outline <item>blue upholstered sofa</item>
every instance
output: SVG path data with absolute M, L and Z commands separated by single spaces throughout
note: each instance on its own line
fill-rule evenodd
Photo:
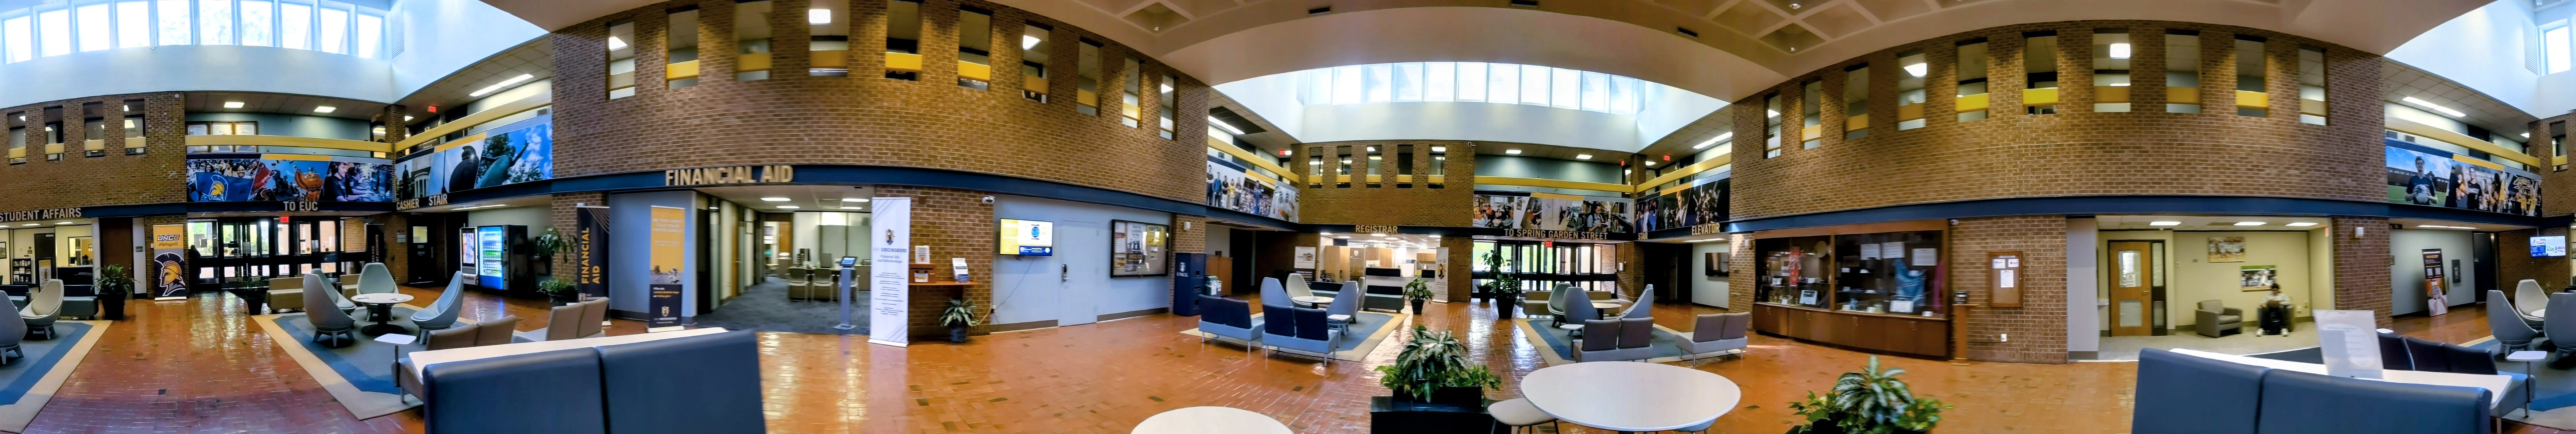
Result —
M 1275 349 L 1295 352 L 1317 357 L 1329 357 L 1332 345 L 1340 338 L 1340 332 L 1332 328 L 1323 309 L 1297 308 L 1265 303 L 1262 327 L 1263 332 L 1262 343 Z
M 1259 329 L 1264 325 L 1262 321 L 1250 318 L 1249 301 L 1208 295 L 1197 295 L 1200 312 L 1200 330 L 1217 338 L 1226 339 L 1248 346 L 1255 345 L 1260 338 Z
M 432 364 L 422 368 L 426 433 L 534 432 L 559 433 L 679 433 L 766 432 L 756 340 L 751 331 L 734 331 L 630 343 L 519 354 Z
M 1362 305 L 1362 309 L 1384 311 L 1401 311 L 1406 303 L 1400 286 L 1378 286 L 1366 286 L 1365 293 L 1365 298 Z M 1308 281 L 1309 288 L 1316 296 L 1331 297 L 1337 296 L 1343 286 L 1340 282 Z
M 2229 362 L 2150 348 L 2140 352 L 2131 432 L 2140 433 L 2324 433 L 2401 432 L 2490 433 L 2490 391 L 2480 388 L 2403 383 L 2329 376 Z M 2504 402 L 2496 407 L 2520 406 L 2519 381 Z

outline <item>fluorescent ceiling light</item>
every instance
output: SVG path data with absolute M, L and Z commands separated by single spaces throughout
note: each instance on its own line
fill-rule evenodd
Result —
M 791 200 L 790 198 L 784 197 L 763 197 L 759 200 L 770 202 L 783 202 Z
M 1377 151 L 1377 147 L 1373 146 L 1369 146 L 1365 147 L 1365 152 L 1375 152 Z
M 2464 113 L 2450 108 L 2438 105 L 2409 96 L 2402 99 L 2405 102 L 2434 110 L 2453 117 L 2465 117 Z
M 2150 226 L 2177 226 L 2182 223 L 2178 221 L 2154 221 L 2147 224 Z
M 406 115 L 402 119 L 406 122 L 412 121 L 414 118 L 411 116 Z
M 842 201 L 847 202 L 868 202 L 872 199 L 866 198 L 846 197 L 841 199 Z
M 800 209 L 800 206 L 790 205 L 781 205 L 776 208 L 783 209 Z
M 1588 160 L 1594 157 L 1589 154 L 1578 154 L 1575 158 L 1582 160 Z
M 22 226 L 38 226 L 41 224 L 35 223 L 27 223 L 25 224 L 20 225 Z
M 1928 73 L 1928 63 L 1915 63 L 1902 66 L 1902 69 L 1912 77 L 1925 77 Z
M 1226 122 L 1209 115 L 1208 119 L 1210 123 L 1234 135 L 1241 135 L 1245 134 L 1242 130 Z
M 828 24 L 832 23 L 832 18 L 830 9 L 809 9 L 808 14 L 808 24 Z
M 1320 235 L 1328 235 L 1326 236 L 1332 235 L 1332 233 L 1327 231 L 1323 231 L 1325 232 L 1319 232 Z
M 1160 92 L 1165 93 L 1169 93 L 1173 91 L 1173 87 L 1167 82 L 1159 83 Z
M 1506 150 L 1505 154 L 1515 155 L 1522 154 L 1521 150 L 1515 149 L 1509 149 L 1511 150 Z
M 2432 225 L 2419 225 L 2418 228 L 2456 229 L 2471 230 L 2475 229 L 2474 227 L 2456 226 Z
M 1341 239 L 1348 239 L 1351 237 L 1347 236 L 1337 236 L 1334 238 Z
M 1031 49 L 1043 41 L 1041 39 L 1034 36 L 1024 35 L 1021 42 L 1022 48 L 1025 50 Z
M 1443 237 L 1440 235 L 1431 235 L 1428 237 L 1436 239 Z
M 2286 226 L 2297 227 L 2301 227 L 2314 226 L 2318 224 L 2314 222 L 2293 222 L 2285 224 Z
M 2132 51 L 2132 46 L 2128 43 L 2113 43 L 2108 46 L 2108 56 L 2115 59 L 2126 59 L 2131 57 Z
M 318 106 L 313 109 L 313 112 L 318 113 L 331 113 L 336 111 L 336 107 L 330 106 Z
M 849 210 L 860 210 L 864 207 L 847 206 L 843 206 L 838 209 Z
M 519 75 L 468 94 L 471 97 L 478 97 L 501 90 L 509 86 L 533 79 L 532 74 L 521 74 Z
M 1375 236 L 1382 237 L 1387 236 L 1387 234 L 1380 232 L 1374 232 L 1370 235 Z
M 1775 118 L 1780 116 L 1780 113 L 1776 110 L 1767 110 L 1767 116 L 1770 117 Z
M 1656 166 L 1657 162 L 1649 160 L 1642 163 L 1647 167 L 1651 167 Z
M 2267 222 L 2251 221 L 2246 221 L 2242 222 L 2237 222 L 2232 225 L 2236 226 L 2259 226 L 2267 224 Z
M 1692 149 L 1697 150 L 1709 147 L 1720 141 L 1726 140 L 1732 137 L 1732 132 L 1730 131 L 1709 139 L 1693 146 Z
M 223 108 L 242 108 L 246 105 L 242 102 L 236 101 L 228 101 L 223 104 Z

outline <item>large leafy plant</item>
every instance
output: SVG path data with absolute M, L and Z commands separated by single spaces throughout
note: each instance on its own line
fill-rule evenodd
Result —
M 1500 249 L 1487 252 L 1482 259 L 1487 269 L 1497 277 L 1485 285 L 1486 293 L 1504 296 L 1516 296 L 1523 292 L 1520 280 L 1516 277 L 1503 271 L 1502 263 L 1503 259 Z
M 108 264 L 100 267 L 94 281 L 100 294 L 115 294 L 120 297 L 131 292 L 133 281 L 125 266 L 117 264 Z
M 1425 280 L 1418 278 L 1414 278 L 1407 283 L 1404 288 L 1404 294 L 1408 299 L 1415 300 L 1429 300 L 1433 295 Z
M 949 326 L 975 326 L 980 324 L 974 315 L 975 305 L 962 298 L 952 298 L 948 303 L 940 318 L 941 324 Z
M 1906 372 L 1900 368 L 1881 368 L 1878 357 L 1872 356 L 1864 371 L 1842 373 L 1831 391 L 1821 397 L 1810 392 L 1806 401 L 1789 403 L 1795 413 L 1805 417 L 1809 424 L 1793 427 L 1790 434 L 1837 433 L 1857 433 L 1880 434 L 1929 432 L 1940 419 L 1939 412 L 1953 407 L 1932 399 L 1916 399 L 1905 382 L 1892 377 Z
M 1443 387 L 1466 387 L 1497 388 L 1501 385 L 1500 377 L 1481 365 L 1469 366 L 1465 346 L 1448 331 L 1433 332 L 1420 325 L 1415 325 L 1411 338 L 1399 354 L 1394 364 L 1373 368 L 1384 374 L 1380 383 L 1400 396 L 1408 396 L 1418 401 L 1429 401 L 1435 390 Z

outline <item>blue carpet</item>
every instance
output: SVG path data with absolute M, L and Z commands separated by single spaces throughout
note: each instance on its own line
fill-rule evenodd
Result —
M 56 323 L 54 327 L 60 337 L 49 340 L 21 340 L 20 350 L 25 357 L 0 368 L 0 405 L 15 404 L 69 353 L 72 347 L 82 339 L 89 338 L 92 325 L 66 321 Z
M 1560 358 L 1567 360 L 1574 360 L 1575 348 L 1572 344 L 1571 331 L 1551 327 L 1543 318 L 1525 319 L 1531 328 L 1537 330 L 1535 334 Z M 1682 337 L 1658 327 L 1652 331 L 1652 342 L 1649 346 L 1654 349 L 1653 358 L 1680 357 L 1690 355 L 1679 347 L 1677 342 L 1682 341 Z
M 1395 322 L 1396 317 L 1390 314 L 1362 311 L 1353 315 L 1353 322 L 1340 340 L 1333 345 L 1332 352 L 1338 352 L 1352 350 L 1367 342 L 1367 338 L 1377 333 L 1378 330 Z M 1256 320 L 1262 318 L 1264 314 L 1256 313 L 1251 316 Z
M 373 340 L 374 336 L 363 333 L 353 333 L 355 343 L 344 347 L 332 348 L 313 341 L 314 329 L 303 312 L 274 316 L 273 323 L 290 336 L 307 351 L 326 364 L 341 377 L 361 391 L 386 393 L 399 395 L 403 393 L 394 381 L 393 372 L 395 346 Z M 394 323 L 418 332 L 409 320 L 414 310 L 406 307 L 392 307 Z M 406 354 L 425 348 L 419 342 L 402 346 L 401 351 Z M 372 321 L 358 321 L 356 326 L 363 328 L 376 323 Z M 359 314 L 364 316 L 365 310 L 361 309 Z

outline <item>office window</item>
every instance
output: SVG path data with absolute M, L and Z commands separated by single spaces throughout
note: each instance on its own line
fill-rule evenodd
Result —
M 1176 109 L 1177 105 L 1175 87 L 1176 79 L 1174 75 L 1167 73 L 1160 76 L 1158 83 L 1158 107 L 1160 114 L 1160 119 L 1159 123 L 1162 137 L 1168 139 L 1175 138 Z
M 239 8 L 241 45 L 254 46 L 275 46 L 273 1 L 268 0 L 242 0 Z M 362 36 L 380 32 L 370 32 L 362 28 Z M 381 18 L 376 21 L 381 26 Z
M 83 120 L 83 149 L 85 157 L 105 157 L 106 120 L 102 117 L 90 117 Z M 97 106 L 95 102 L 89 106 Z M 93 112 L 89 114 L 97 114 Z
M 37 12 L 38 22 L 39 46 L 41 50 L 40 56 L 56 56 L 70 53 L 72 48 L 69 9 Z
M 1897 130 L 1907 130 L 1925 127 L 1924 112 L 1927 96 L 1925 86 L 1929 68 L 1927 55 L 1919 50 L 1899 54 L 1897 62 L 1903 74 L 1899 76 L 1896 84 L 1897 110 Z
M 754 81 L 768 79 L 773 57 L 771 50 L 772 27 L 771 22 L 773 9 L 771 1 L 763 0 L 735 4 L 734 32 L 737 42 L 736 81 Z
M 117 48 L 128 48 L 148 46 L 152 44 L 151 33 L 150 4 L 144 1 L 126 1 L 115 3 L 115 28 Z
M 885 78 L 901 80 L 917 80 L 922 67 L 922 60 L 919 49 L 921 33 L 920 3 L 906 0 L 888 0 L 887 5 L 886 69 Z
M 59 121 L 44 123 L 43 130 L 45 137 L 47 161 L 59 161 L 64 150 L 64 136 L 63 123 Z M 48 114 L 59 114 L 59 109 L 48 109 Z
M 141 155 L 145 153 L 145 141 L 141 139 L 145 136 L 145 120 L 142 110 L 145 103 L 141 100 L 126 100 L 123 105 L 125 115 L 122 120 L 123 140 L 122 146 L 125 150 L 125 155 Z
M 2092 54 L 2093 60 L 2093 90 L 2095 97 L 2094 112 L 2131 112 L 2131 88 L 2130 63 L 2135 51 L 2129 39 L 2129 29 L 2094 29 Z
M 77 8 L 78 51 L 94 51 L 105 50 L 113 47 L 110 8 L 108 4 L 85 5 Z
M 2567 129 L 2564 121 L 2554 121 L 2549 124 L 2548 130 L 2550 145 L 2550 152 L 2549 156 L 2563 156 L 2567 155 L 2565 148 L 2566 134 Z
M 158 29 L 157 45 L 184 45 L 193 43 L 194 37 L 191 21 L 192 14 L 189 0 L 157 0 L 156 20 Z
M 348 50 L 346 38 L 348 30 L 350 15 L 349 10 L 330 8 L 319 8 L 318 14 L 315 45 L 317 50 L 337 54 L 347 54 Z
M 1428 62 L 1423 64 L 1421 79 L 1422 91 L 1420 100 L 1427 102 L 1449 102 L 1457 100 L 1458 83 L 1457 62 Z
M 1122 66 L 1123 95 L 1121 111 L 1123 124 L 1132 127 L 1140 127 L 1141 113 L 1141 102 L 1140 95 L 1142 84 L 1141 63 L 1136 58 L 1122 58 Z
M 1609 112 L 1613 114 L 1634 115 L 1640 112 L 1643 100 L 1641 93 L 1645 82 L 1622 76 L 1612 76 L 1611 83 L 1611 95 L 1609 99 Z
M 2168 30 L 2166 34 L 2166 74 L 2167 98 L 2166 111 L 2170 113 L 2201 113 L 2199 73 L 2203 53 L 2198 32 L 2189 30 Z
M 2267 91 L 2268 59 L 2265 54 L 2265 40 L 2259 36 L 2238 35 L 2234 41 L 2237 72 L 2237 112 L 2239 116 L 2256 117 L 2267 117 L 2269 108 Z
M 991 12 L 970 7 L 959 7 L 957 28 L 959 44 L 958 85 L 969 89 L 988 90 L 992 75 L 990 57 L 994 38 L 991 23 Z
M 1078 45 L 1077 68 L 1077 113 L 1098 116 L 1100 68 L 1099 59 L 1101 44 L 1082 39 Z
M 1033 23 L 1025 23 L 1018 44 L 1021 48 L 1023 80 L 1022 86 L 1024 98 L 1041 103 L 1046 103 L 1050 84 L 1047 68 L 1048 55 L 1051 51 L 1049 28 Z
M 1953 68 L 1957 83 L 1955 99 L 1956 121 L 1962 123 L 1985 119 L 1989 116 L 1990 102 L 1988 76 L 1990 65 L 1987 42 L 1983 37 L 1960 42 L 1956 47 L 1957 61 Z
M 302 49 L 311 49 L 313 10 L 311 5 L 286 2 L 280 2 L 279 7 L 279 40 L 281 48 Z
M 2054 31 L 2024 32 L 2025 43 L 2022 55 L 2027 87 L 2022 93 L 2026 114 L 2054 114 L 2058 98 L 2058 56 L 2057 39 Z
M 2562 26 L 2546 30 L 2543 34 L 2543 41 L 2547 73 L 2554 73 L 2565 72 L 2571 69 L 2570 50 L 2570 27 Z
M 32 59 L 34 55 L 33 33 L 32 18 L 21 16 L 0 21 L 0 34 L 0 40 L 6 40 L 7 55 L 10 62 L 20 62 Z
M 233 2 L 229 0 L 200 0 L 198 4 L 198 13 L 197 22 L 199 29 L 198 43 L 205 45 L 229 45 L 234 43 L 233 25 L 234 21 L 233 10 Z
M 849 8 L 845 0 L 813 0 L 806 13 L 809 30 L 809 53 L 810 59 L 809 76 L 847 76 L 850 45 L 848 20 L 845 16 Z
M 2298 50 L 2299 60 L 2299 97 L 2300 119 L 2304 124 L 2325 125 L 2327 120 L 2325 52 L 2322 48 L 2301 46 Z
M 1579 110 L 1602 112 L 1609 112 L 1611 92 L 1611 75 L 1591 72 L 1579 72 Z
M 666 48 L 666 60 L 665 76 L 667 89 L 678 89 L 696 86 L 698 79 L 698 21 L 699 11 L 692 5 L 685 10 L 668 14 L 667 27 L 664 33 L 664 44 Z
M 23 112 L 8 114 L 8 116 L 9 164 L 23 164 L 27 162 L 27 151 L 28 133 L 25 122 L 25 116 Z
M 1802 95 L 1800 109 L 1802 120 L 1802 130 L 1799 138 L 1802 142 L 1803 149 L 1813 149 L 1821 146 L 1821 141 L 1823 125 L 1820 108 L 1823 103 L 1823 93 L 1821 89 L 1821 80 L 1806 81 L 1800 85 Z
M 1433 177 L 1430 182 L 1440 182 L 1445 175 L 1445 162 L 1446 146 L 1432 146 L 1429 153 L 1431 160 L 1428 165 L 1428 175 Z
M 1766 111 L 1765 146 L 1764 158 L 1771 158 L 1781 156 L 1784 148 L 1781 136 L 1783 125 L 1781 114 L 1781 103 L 1778 93 L 1764 97 L 1764 103 Z
M 1364 181 L 1368 187 L 1375 188 L 1382 182 L 1382 168 L 1384 164 L 1384 152 L 1375 146 L 1364 147 L 1365 160 L 1363 160 L 1365 175 Z
M 356 33 L 354 38 L 355 44 L 353 55 L 364 58 L 379 58 L 382 51 L 383 17 L 370 14 L 357 14 L 355 22 Z
M 608 23 L 607 56 L 607 86 L 609 99 L 621 98 L 634 95 L 636 83 L 635 47 L 630 44 L 634 39 L 634 24 L 630 19 Z
M 1324 162 L 1324 158 L 1321 150 L 1324 148 L 1311 148 L 1307 154 L 1309 157 L 1309 163 L 1305 170 L 1310 188 L 1320 188 L 1325 174 L 1323 166 Z
M 1864 64 L 1847 68 L 1842 98 L 1845 108 L 1845 124 L 1842 128 L 1846 140 L 1867 138 L 1870 115 L 1867 101 L 1870 69 Z

